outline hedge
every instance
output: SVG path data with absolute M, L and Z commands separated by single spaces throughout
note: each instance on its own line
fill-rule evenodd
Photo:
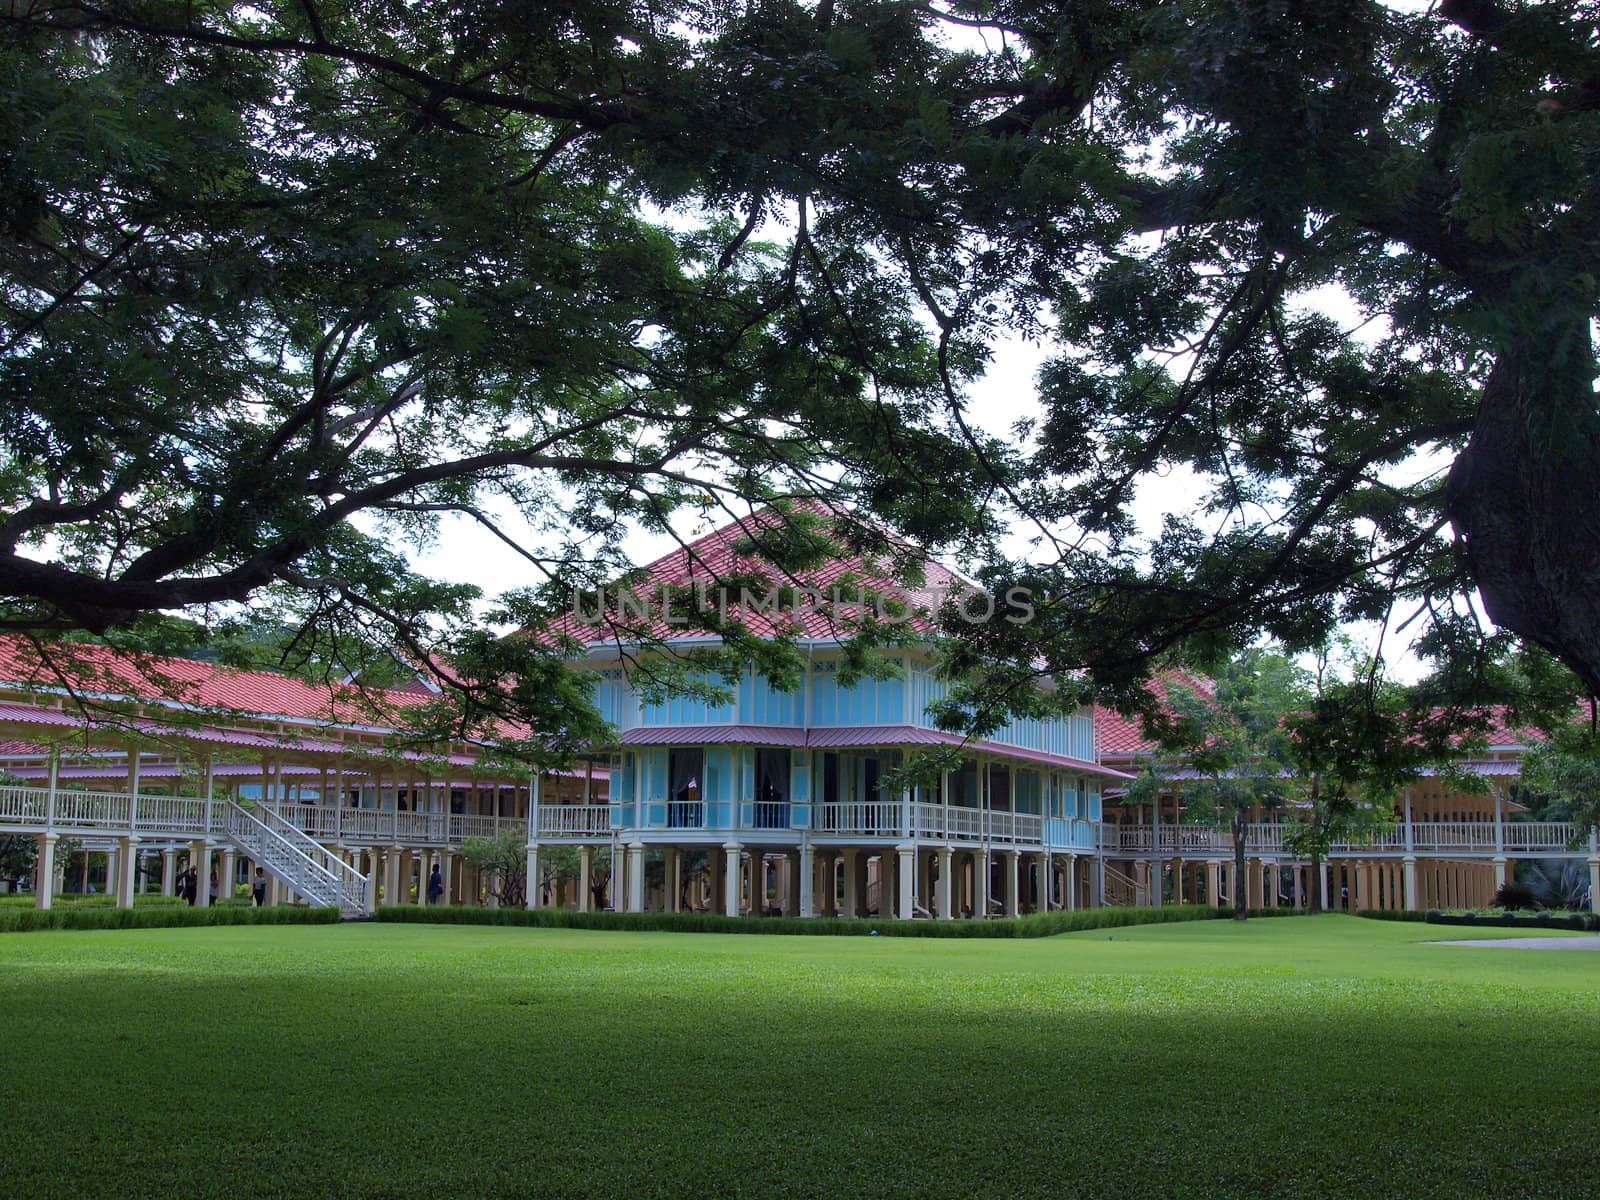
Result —
M 53 905 L 79 908 L 114 907 L 114 896 L 101 893 L 81 894 L 77 893 L 66 893 L 53 896 Z M 173 906 L 187 904 L 183 897 L 154 894 L 135 895 L 135 904 L 141 906 Z M 10 893 L 0 896 L 0 908 L 32 908 L 36 906 L 36 897 L 31 893 Z
M 242 925 L 331 924 L 341 919 L 339 910 L 332 908 L 313 908 L 293 905 L 257 908 L 225 906 L 196 908 L 185 905 L 160 905 L 130 909 L 96 906 L 69 906 L 46 909 L 28 908 L 0 908 L 0 932 L 28 932 L 42 930 L 100 930 Z
M 1455 926 L 1501 927 L 1530 930 L 1551 929 L 1600 930 L 1600 919 L 1594 913 L 1572 912 L 1557 913 L 1543 912 L 1534 915 L 1518 915 L 1502 913 L 1479 914 L 1474 912 L 1458 913 L 1445 913 L 1438 910 L 1428 910 L 1423 916 L 1426 923 Z
M 773 934 L 821 936 L 881 936 L 951 938 L 1034 938 L 1091 929 L 1232 918 L 1232 910 L 1195 906 L 1182 906 L 1064 910 L 1003 919 L 942 921 L 857 918 L 737 917 L 703 913 L 580 911 L 545 908 L 537 909 L 402 905 L 379 907 L 375 918 L 381 922 L 488 925 L 632 931 Z M 1264 909 L 1251 911 L 1253 917 L 1294 916 L 1294 909 Z
M 1358 911 L 1355 915 L 1372 920 L 1402 921 L 1457 926 L 1500 927 L 1537 930 L 1548 929 L 1600 930 L 1600 918 L 1593 913 L 1575 912 L 1554 913 L 1550 912 L 1528 915 L 1517 915 L 1494 912 L 1481 914 L 1476 912 L 1446 913 L 1439 910 L 1417 911 L 1413 910 Z

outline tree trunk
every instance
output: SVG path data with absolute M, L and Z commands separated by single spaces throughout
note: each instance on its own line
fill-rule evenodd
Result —
M 1535 336 L 1524 335 L 1496 359 L 1482 395 L 1479 412 L 1467 446 L 1451 468 L 1446 493 L 1448 514 L 1464 545 L 1465 558 L 1488 615 L 1497 624 L 1548 650 L 1572 669 L 1592 694 L 1600 694 L 1600 416 L 1593 387 L 1595 363 L 1588 322 L 1563 316 Z
M 1311 868 L 1313 875 L 1308 904 L 1309 914 L 1314 915 L 1320 914 L 1325 910 L 1327 899 L 1325 892 L 1325 880 L 1322 868 L 1322 858 L 1320 854 L 1312 853 L 1311 858 Z

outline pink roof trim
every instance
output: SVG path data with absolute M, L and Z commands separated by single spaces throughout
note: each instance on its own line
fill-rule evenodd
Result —
M 621 743 L 628 746 L 696 745 L 733 743 L 818 748 L 837 748 L 878 746 L 953 745 L 1021 760 L 1084 772 L 1114 779 L 1130 779 L 1134 776 L 1096 763 L 1037 750 L 989 741 L 969 741 L 956 734 L 907 725 L 857 726 L 810 728 L 727 725 L 723 726 L 683 726 L 637 727 L 622 734 Z
M 807 743 L 805 730 L 797 727 L 738 725 L 718 726 L 646 726 L 630 729 L 621 734 L 621 745 L 683 745 L 736 743 L 775 746 L 804 747 Z

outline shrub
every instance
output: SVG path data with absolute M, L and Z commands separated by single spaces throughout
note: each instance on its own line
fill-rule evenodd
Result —
M 53 896 L 53 906 L 80 908 L 108 908 L 114 906 L 114 897 L 101 893 L 82 894 L 78 893 L 64 893 Z M 32 892 L 7 894 L 0 897 L 0 908 L 32 908 L 36 906 L 36 897 Z M 187 903 L 180 897 L 152 894 L 135 896 L 135 904 L 141 906 L 177 905 Z
M 1429 914 L 1414 910 L 1368 910 L 1357 911 L 1354 915 L 1367 919 L 1421 923 L 1433 919 Z M 1436 910 L 1429 910 L 1436 915 Z
M 65 906 L 42 910 L 35 908 L 0 908 L 0 932 L 27 932 L 41 930 L 90 930 L 137 929 L 238 925 L 300 924 L 331 924 L 341 919 L 337 909 L 319 909 L 300 906 L 281 906 L 274 908 L 243 908 L 223 906 L 194 908 L 184 905 L 163 905 L 128 909 L 93 906 Z
M 864 918 L 734 917 L 702 913 L 630 913 L 606 911 L 580 912 L 574 910 L 401 905 L 379 907 L 375 919 L 390 922 L 523 926 L 527 927 L 701 933 L 784 934 L 814 936 L 883 936 L 945 938 L 1034 938 L 1084 930 L 1200 920 L 1231 919 L 1232 910 L 1195 906 L 1062 910 L 1003 919 L 935 921 Z M 1294 909 L 1252 910 L 1252 917 L 1296 916 Z
M 1527 884 L 1509 881 L 1498 887 L 1492 902 L 1494 906 L 1508 912 L 1517 909 L 1530 909 L 1535 906 L 1533 891 Z
M 1510 928 L 1537 929 L 1566 928 L 1578 930 L 1600 930 L 1600 915 L 1579 912 L 1559 916 L 1546 912 L 1533 915 L 1518 915 L 1502 913 L 1483 916 L 1473 913 L 1451 914 L 1429 909 L 1424 918 L 1429 924 L 1454 925 L 1486 925 Z M 1366 916 L 1377 916 L 1380 914 L 1360 914 Z

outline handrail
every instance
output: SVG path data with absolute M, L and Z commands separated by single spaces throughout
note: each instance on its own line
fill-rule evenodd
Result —
M 261 823 L 320 866 L 338 881 L 342 892 L 347 887 L 353 888 L 358 896 L 364 894 L 368 879 L 337 855 L 330 852 L 298 826 L 270 808 L 261 810 Z
M 230 800 L 220 800 L 214 810 L 217 830 L 245 850 L 263 868 L 317 907 L 339 907 L 346 916 L 364 912 L 369 896 L 367 878 L 329 854 L 290 823 L 264 809 L 277 828 Z M 315 847 L 315 856 L 302 848 L 305 843 Z

